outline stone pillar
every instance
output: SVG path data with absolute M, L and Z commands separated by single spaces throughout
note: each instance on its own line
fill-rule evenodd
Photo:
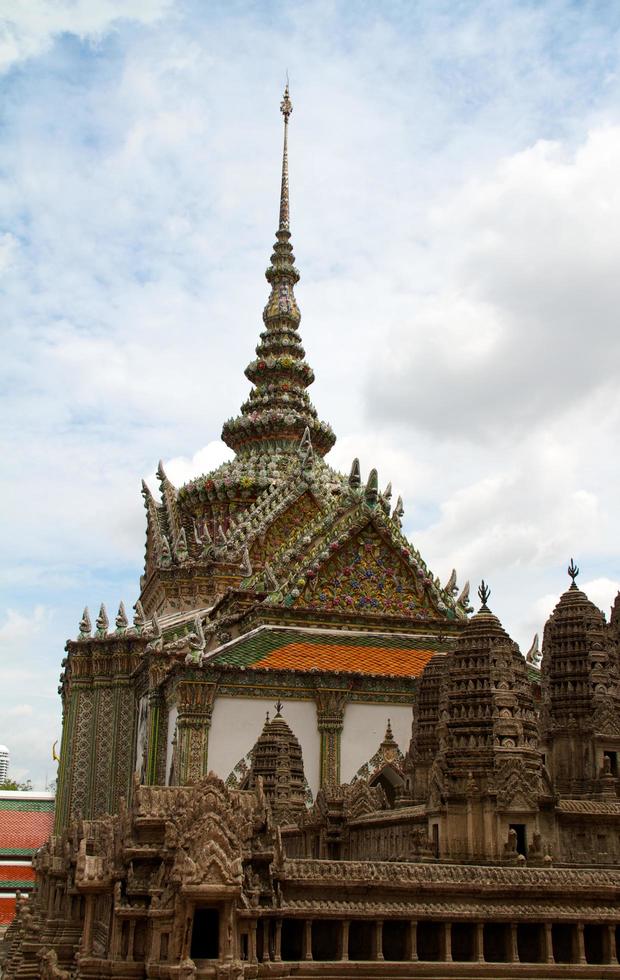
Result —
M 94 916 L 96 896 L 92 894 L 86 895 L 84 922 L 82 937 L 82 951 L 88 957 L 92 951 L 93 936 Z
M 233 937 L 235 934 L 233 931 L 233 907 L 232 902 L 227 902 L 224 909 L 224 915 L 219 918 L 224 928 L 221 955 L 225 961 L 229 962 L 239 955 L 239 951 L 233 948 Z M 235 937 L 234 947 L 238 946 L 238 931 Z
M 546 963 L 555 963 L 553 948 L 553 944 L 552 923 L 544 923 L 544 958 Z
M 475 959 L 479 962 L 484 962 L 484 924 L 479 922 L 480 923 L 476 923 L 475 944 Z
M 584 924 L 580 922 L 576 926 L 576 955 L 575 960 L 580 964 L 586 963 L 584 936 Z
M 378 920 L 375 924 L 374 949 L 374 959 L 381 961 L 384 959 L 383 950 L 383 920 Z
M 216 688 L 215 684 L 198 681 L 182 681 L 177 684 L 176 691 L 178 713 L 177 722 L 177 747 L 179 763 L 178 783 L 182 785 L 197 782 L 207 774 L 208 739 Z
M 302 949 L 302 958 L 305 960 L 313 960 L 312 945 L 312 919 L 304 920 L 304 927 Z
M 447 962 L 452 962 L 452 953 L 451 930 L 451 923 L 447 922 L 444 925 L 443 945 L 444 961 Z
M 257 920 L 252 920 L 249 924 L 249 949 L 248 954 L 250 963 L 255 964 L 257 963 Z
M 270 962 L 270 920 L 267 918 L 263 918 L 263 962 Z
M 340 785 L 340 745 L 343 726 L 345 704 L 348 697 L 348 691 L 329 691 L 317 690 L 315 695 L 317 708 L 317 724 L 321 739 L 320 758 L 320 782 L 321 786 L 329 784 Z
M 136 924 L 136 920 L 132 918 L 129 923 L 129 935 L 128 940 L 127 961 L 134 961 L 134 944 Z
M 606 945 L 607 961 L 609 963 L 616 964 L 618 961 L 617 957 L 616 936 L 616 929 L 614 924 L 608 924 L 607 929 Z
M 281 943 L 282 923 L 282 919 L 276 919 L 275 924 L 275 935 L 274 958 L 274 962 L 281 962 Z
M 160 687 L 149 690 L 148 701 L 148 733 L 146 773 L 145 782 L 149 785 L 157 785 L 159 749 L 161 739 L 160 734 L 164 712 L 164 701 Z
M 418 961 L 417 942 L 417 921 L 410 921 L 409 944 L 409 959 L 412 961 Z
M 340 959 L 347 962 L 349 958 L 349 932 L 350 924 L 349 920 L 343 920 L 341 926 L 341 932 Z
M 509 955 L 509 962 L 516 963 L 520 962 L 518 947 L 518 928 L 516 923 L 511 923 L 510 926 Z

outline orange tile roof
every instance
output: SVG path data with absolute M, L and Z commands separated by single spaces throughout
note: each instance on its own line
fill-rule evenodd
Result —
M 0 854 L 30 854 L 39 847 L 47 840 L 53 829 L 54 813 L 52 812 L 6 809 L 0 806 Z
M 334 643 L 323 647 L 314 643 L 294 642 L 272 651 L 253 665 L 263 668 L 306 671 L 317 670 L 340 672 L 353 672 L 380 675 L 415 676 L 419 675 L 435 652 L 431 650 L 414 650 L 402 647 L 362 646 L 343 645 Z
M 10 890 L 28 888 L 34 883 L 35 877 L 34 869 L 30 866 L 9 864 L 9 863 L 0 862 L 0 887 L 4 890 Z
M 301 672 L 320 671 L 374 675 L 390 675 L 413 678 L 419 675 L 432 656 L 441 646 L 437 638 L 426 635 L 406 635 L 371 633 L 365 634 L 342 631 L 323 631 L 269 627 L 242 636 L 214 656 L 213 662 L 231 667 L 282 670 Z
M 15 913 L 15 896 L 0 896 L 0 925 L 8 925 L 13 920 Z

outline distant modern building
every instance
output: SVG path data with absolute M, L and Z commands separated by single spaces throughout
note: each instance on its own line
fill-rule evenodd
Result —
M 8 747 L 4 745 L 0 745 L 0 783 L 5 781 L 8 777 L 10 754 Z
M 28 893 L 33 888 L 35 875 L 31 864 L 33 854 L 48 838 L 53 827 L 55 798 L 54 794 L 19 791 L 0 791 L 0 928 L 6 926 L 14 916 L 17 890 Z

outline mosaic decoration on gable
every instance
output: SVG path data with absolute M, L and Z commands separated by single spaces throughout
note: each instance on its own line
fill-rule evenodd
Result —
M 294 604 L 314 608 L 352 610 L 356 609 L 411 617 L 422 620 L 441 618 L 424 592 L 423 586 L 417 582 L 402 561 L 371 526 L 367 526 L 340 549 L 315 573 L 308 572 L 309 581 Z

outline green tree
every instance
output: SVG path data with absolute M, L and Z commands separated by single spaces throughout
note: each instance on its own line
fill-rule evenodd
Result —
M 32 784 L 30 779 L 22 783 L 19 783 L 14 780 L 6 779 L 2 782 L 0 782 L 0 790 L 11 791 L 32 791 Z

